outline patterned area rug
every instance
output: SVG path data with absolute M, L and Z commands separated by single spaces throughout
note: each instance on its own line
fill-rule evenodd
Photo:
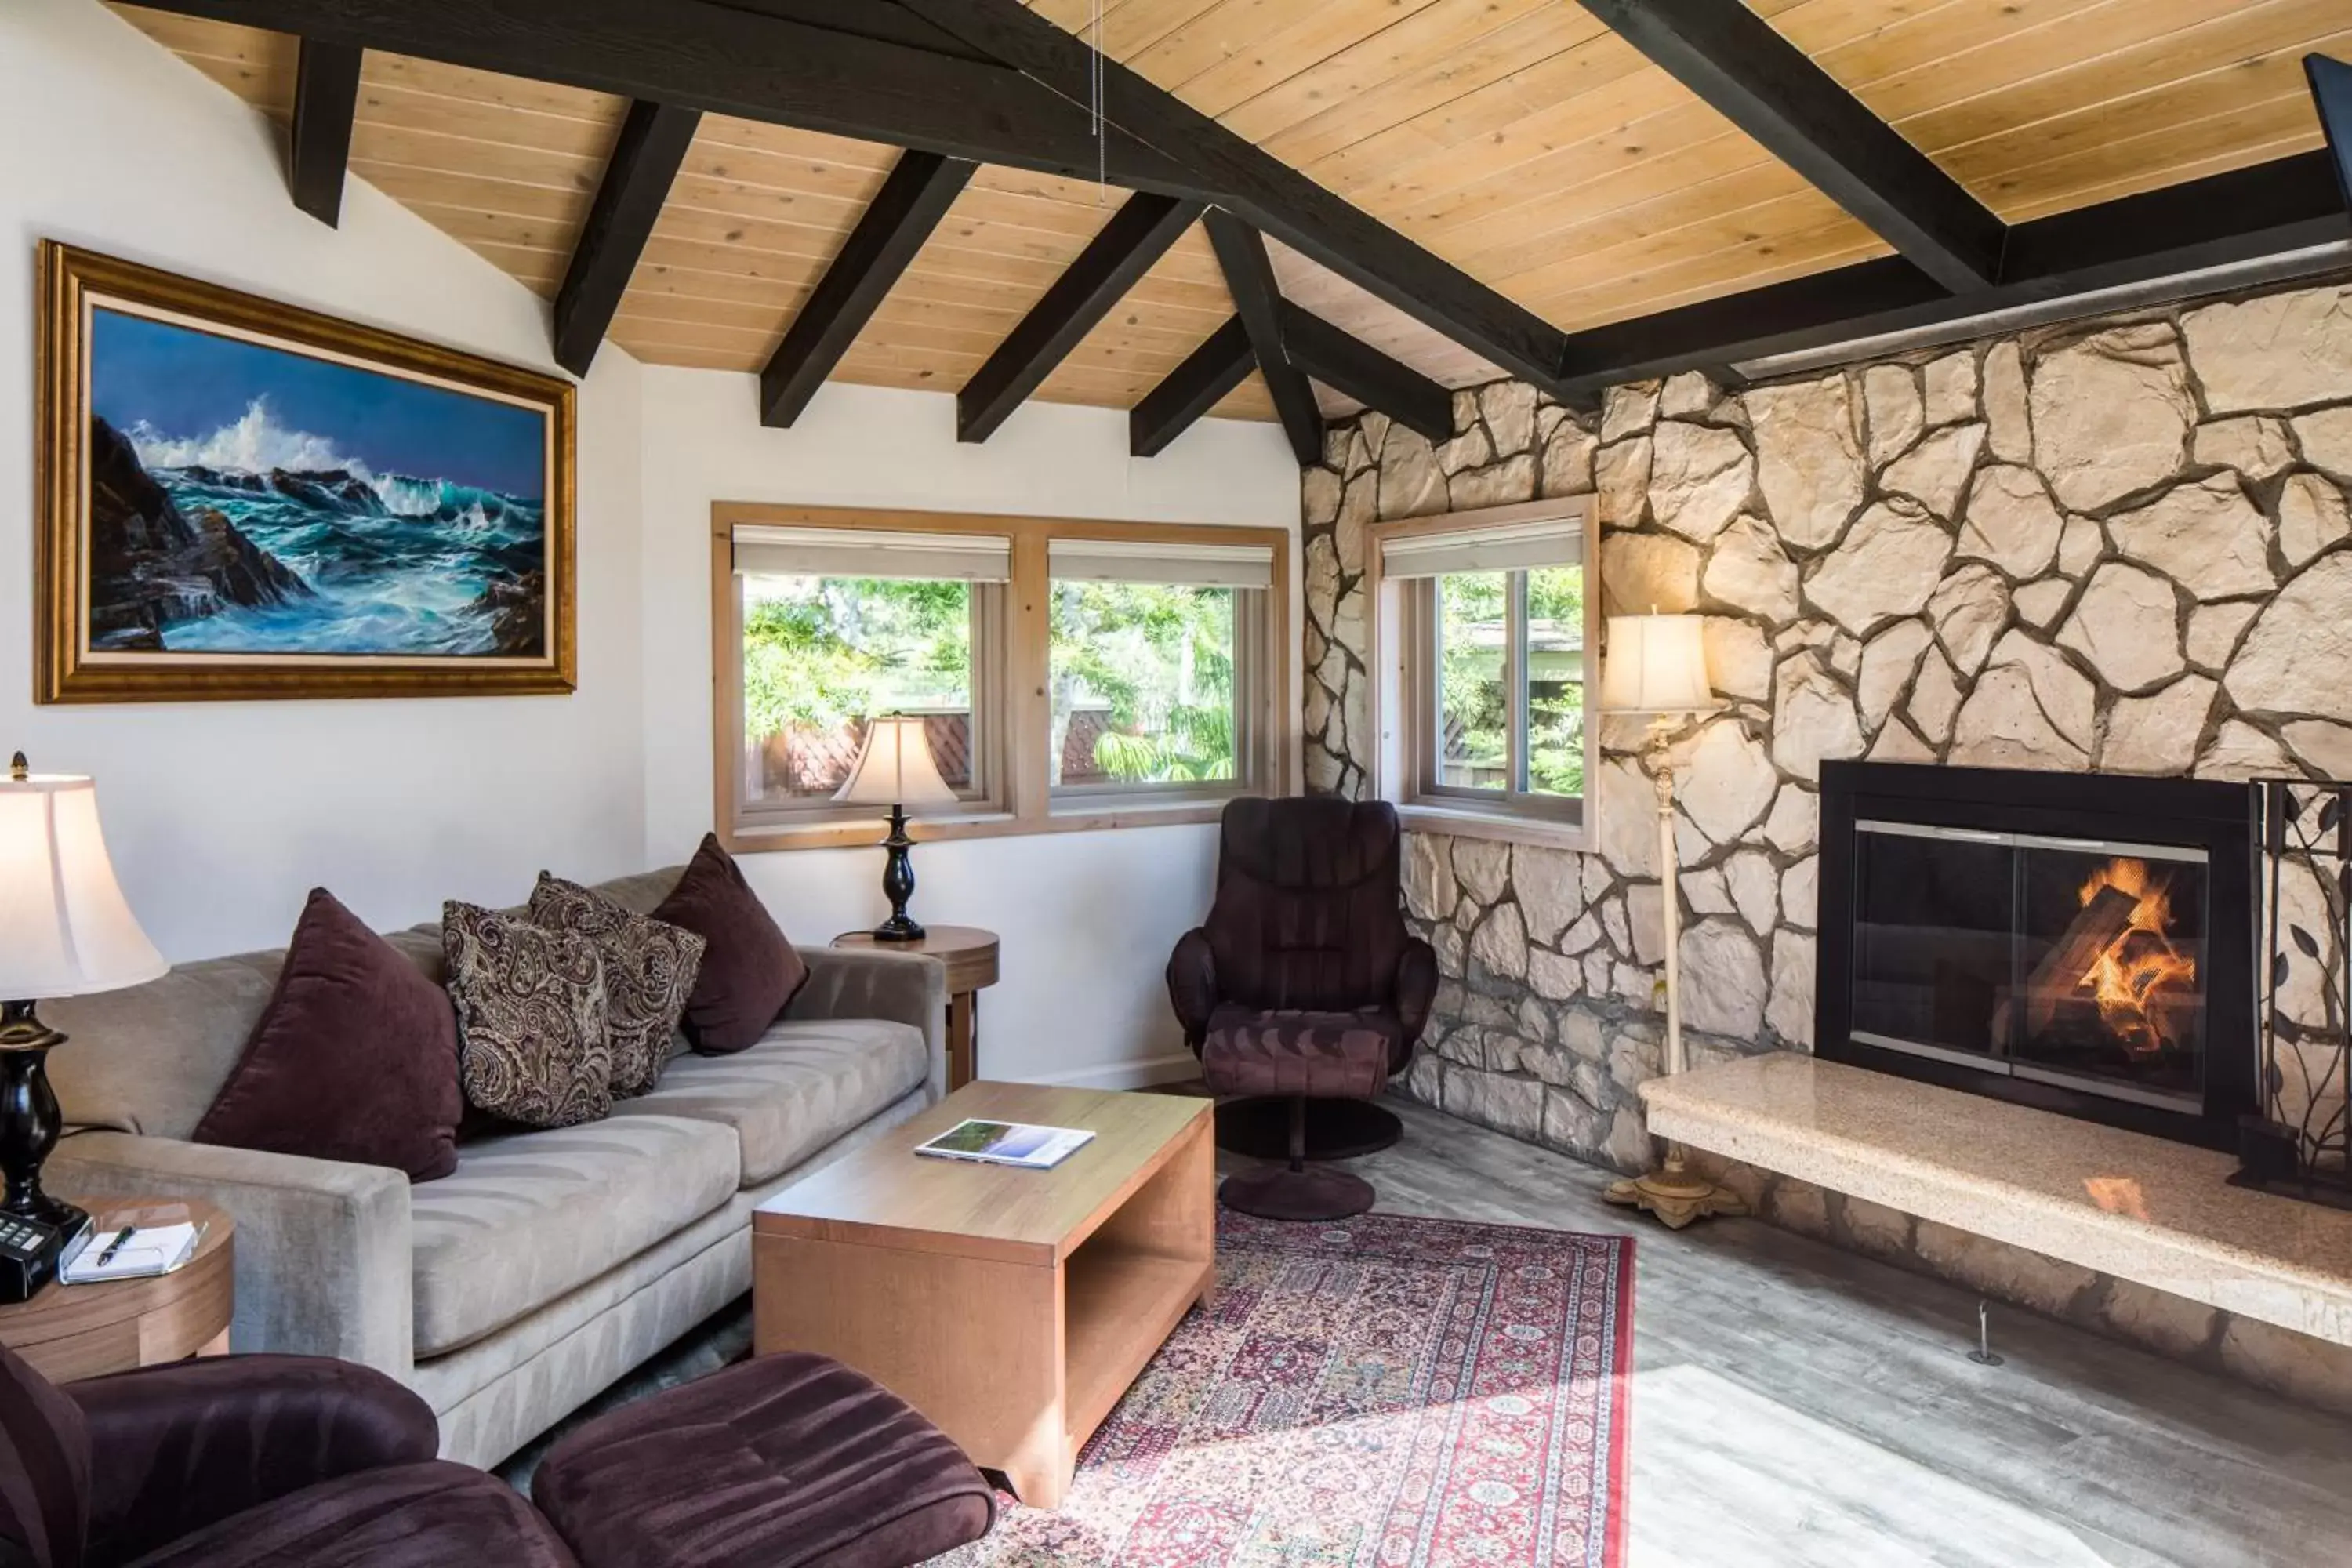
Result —
M 1065 1507 L 1047 1514 L 1009 1500 L 991 1537 L 938 1562 L 970 1568 L 1037 1564 L 1181 1568 L 1354 1565 L 1358 1568 L 1618 1568 L 1623 1555 L 1633 1239 L 1376 1215 L 1330 1225 L 1280 1224 L 1220 1214 L 1221 1289 L 1215 1310 L 1192 1312 L 1087 1446 Z

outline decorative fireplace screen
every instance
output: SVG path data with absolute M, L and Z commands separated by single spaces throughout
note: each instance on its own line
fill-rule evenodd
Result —
M 1876 820 L 1855 822 L 1852 1038 L 1868 1045 L 1970 1065 L 1978 1069 L 2195 1113 L 2202 1111 L 2205 1063 L 2204 939 L 2208 917 L 2208 856 L 2197 847 L 2090 841 Z
M 2241 1146 L 2240 1118 L 2257 1110 L 2257 835 L 2252 796 L 2243 784 L 1862 763 L 1824 763 L 1816 1048 L 1822 1057 L 2226 1150 Z
M 2352 784 L 2263 778 L 2255 783 L 2263 837 L 2260 951 L 2267 963 L 2262 979 L 2261 1119 L 2248 1125 L 2242 1183 L 2352 1208 Z

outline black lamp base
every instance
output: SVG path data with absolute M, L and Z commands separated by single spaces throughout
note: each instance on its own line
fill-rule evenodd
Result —
M 61 1132 L 61 1111 L 46 1075 L 46 1054 L 67 1038 L 39 1021 L 31 1000 L 0 1003 L 0 1172 L 5 1177 L 5 1198 L 0 1198 L 0 1213 L 57 1228 L 69 1237 L 89 1221 L 86 1212 L 45 1194 L 40 1184 L 40 1167 Z
M 907 823 L 903 805 L 892 805 L 888 836 L 882 842 L 887 853 L 882 889 L 891 906 L 892 914 L 871 932 L 877 941 L 895 942 L 919 942 L 926 934 L 923 927 L 910 918 L 906 910 L 916 886 L 909 856 L 912 841 L 906 833 Z

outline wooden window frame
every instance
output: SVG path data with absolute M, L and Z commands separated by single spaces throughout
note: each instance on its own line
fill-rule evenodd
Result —
M 733 560 L 733 531 L 740 525 L 1000 536 L 1011 540 L 1010 582 L 1003 584 L 993 649 L 975 648 L 974 708 L 982 700 L 982 659 L 992 664 L 1000 700 L 993 716 L 989 797 L 975 809 L 916 816 L 909 835 L 920 842 L 1215 821 L 1230 795 L 1253 787 L 1277 795 L 1296 792 L 1298 775 L 1298 720 L 1294 709 L 1291 584 L 1294 536 L 1286 529 L 1236 525 L 1130 521 L 719 501 L 710 509 L 714 829 L 731 854 L 872 844 L 886 824 L 875 812 L 801 821 L 746 820 L 739 772 L 741 720 L 740 596 Z M 1251 765 L 1231 787 L 1148 786 L 1056 791 L 1050 785 L 1050 543 L 1056 539 L 1156 542 L 1176 545 L 1251 544 L 1272 550 L 1271 581 L 1265 592 L 1264 656 L 1246 692 L 1237 689 L 1236 745 L 1250 744 Z
M 1600 712 L 1595 704 L 1602 642 L 1598 543 L 1590 497 L 1570 497 L 1376 523 L 1366 528 L 1367 668 L 1372 673 L 1377 742 L 1370 773 L 1374 795 L 1396 805 L 1406 828 L 1588 850 L 1594 845 L 1592 794 L 1601 773 Z M 1436 672 L 1423 654 L 1433 637 L 1434 579 L 1387 577 L 1384 552 L 1392 541 L 1472 532 L 1552 521 L 1573 523 L 1579 530 L 1584 574 L 1585 722 L 1582 726 L 1586 789 L 1578 798 L 1454 789 L 1430 784 L 1435 755 Z M 1511 686 L 1510 774 L 1516 783 L 1525 766 L 1526 668 L 1520 647 L 1525 597 L 1524 573 L 1515 573 L 1506 626 L 1505 668 Z
M 970 584 L 971 788 L 958 792 L 961 804 L 956 815 L 986 817 L 1003 813 L 1009 756 L 1004 725 L 1004 633 L 1011 586 L 1004 582 L 975 581 Z M 824 797 L 793 804 L 755 804 L 739 797 L 734 831 L 748 837 L 875 819 L 870 807 L 840 805 Z M 736 649 L 738 657 L 716 666 L 720 712 L 740 715 L 743 692 L 741 648 L 745 574 L 730 569 L 725 604 L 714 604 L 714 614 L 728 629 L 723 645 Z M 717 766 L 740 769 L 745 760 L 740 735 L 730 737 L 735 752 L 719 753 Z M 729 779 L 730 787 L 740 787 L 740 776 Z

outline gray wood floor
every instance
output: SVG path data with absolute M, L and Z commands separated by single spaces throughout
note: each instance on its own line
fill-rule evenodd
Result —
M 1377 1186 L 1382 1211 L 1637 1236 L 1631 1568 L 1780 1568 L 1780 1564 L 1985 1568 L 2352 1568 L 2352 1425 L 2018 1310 L 1993 1309 L 1999 1369 L 1971 1363 L 1975 1296 L 1750 1220 L 1710 1220 L 1678 1235 L 1602 1202 L 1603 1172 L 1402 1101 L 1408 1133 L 1398 1146 L 1352 1164 Z

